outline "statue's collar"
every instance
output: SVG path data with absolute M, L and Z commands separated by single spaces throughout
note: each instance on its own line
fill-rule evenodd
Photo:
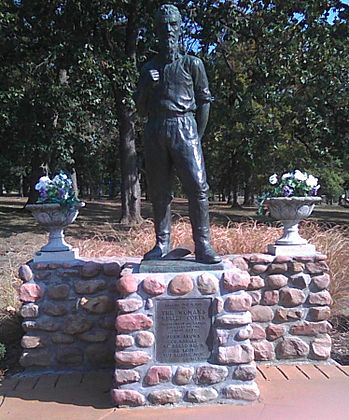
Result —
M 182 58 L 183 57 L 183 53 L 182 55 L 179 50 L 177 50 L 172 53 L 166 53 L 160 52 L 158 56 L 159 61 L 160 61 L 165 64 L 170 64 Z

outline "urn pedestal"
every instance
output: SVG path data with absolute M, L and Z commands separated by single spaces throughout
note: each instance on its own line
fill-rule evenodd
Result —
M 79 202 L 73 207 L 64 207 L 57 203 L 39 204 L 30 204 L 25 207 L 30 211 L 37 222 L 49 232 L 48 243 L 41 248 L 34 256 L 34 262 L 43 261 L 60 261 L 73 259 L 78 257 L 78 250 L 67 244 L 64 238 L 64 229 L 75 221 L 81 208 L 85 206 L 85 202 Z
M 321 202 L 321 197 L 277 197 L 267 199 L 265 202 L 269 209 L 272 217 L 277 220 L 280 220 L 283 225 L 283 235 L 273 244 L 268 245 L 268 253 L 275 255 L 302 256 L 311 256 L 316 254 L 315 246 L 299 235 L 298 226 L 299 222 L 310 216 L 314 208 L 315 204 Z

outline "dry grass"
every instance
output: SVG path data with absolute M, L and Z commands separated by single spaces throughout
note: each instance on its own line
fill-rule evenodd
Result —
M 331 227 L 313 222 L 304 222 L 301 227 L 301 234 L 315 245 L 318 251 L 327 255 L 330 268 L 331 282 L 330 291 L 334 300 L 333 313 L 349 315 L 349 229 L 347 225 Z M 128 231 L 120 233 L 110 225 L 101 233 L 96 234 L 93 239 L 75 241 L 75 245 L 80 248 L 81 255 L 90 257 L 97 256 L 141 256 L 152 247 L 154 240 L 153 223 L 149 221 L 140 228 L 132 228 Z M 254 221 L 243 223 L 228 223 L 226 227 L 213 225 L 211 229 L 212 242 L 214 247 L 220 255 L 231 254 L 239 254 L 261 252 L 265 252 L 267 245 L 274 242 L 280 235 L 282 229 L 264 224 L 258 224 Z M 173 246 L 185 246 L 192 250 L 193 248 L 190 225 L 187 219 L 181 219 L 174 224 L 172 238 Z

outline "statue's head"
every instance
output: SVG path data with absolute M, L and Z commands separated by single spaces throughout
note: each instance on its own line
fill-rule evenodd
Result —
M 155 17 L 157 34 L 160 42 L 160 46 L 169 49 L 171 49 L 177 46 L 178 44 L 181 31 L 181 25 L 182 21 L 180 12 L 176 6 L 169 4 L 163 4 L 158 10 Z

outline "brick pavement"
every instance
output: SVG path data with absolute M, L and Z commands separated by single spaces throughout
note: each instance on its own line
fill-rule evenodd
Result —
M 110 420 L 114 419 L 137 420 L 162 420 L 171 416 L 171 420 L 189 419 L 194 420 L 216 419 L 253 420 L 286 420 L 290 419 L 305 420 L 347 420 L 349 416 L 349 367 L 321 364 L 315 365 L 301 365 L 259 366 L 257 381 L 261 391 L 260 402 L 249 406 L 219 405 L 205 405 L 186 407 L 118 409 L 111 406 L 110 394 L 112 371 L 103 371 L 87 373 L 51 374 L 36 376 L 16 376 L 6 380 L 0 385 L 0 418 L 5 420 L 57 420 Z

